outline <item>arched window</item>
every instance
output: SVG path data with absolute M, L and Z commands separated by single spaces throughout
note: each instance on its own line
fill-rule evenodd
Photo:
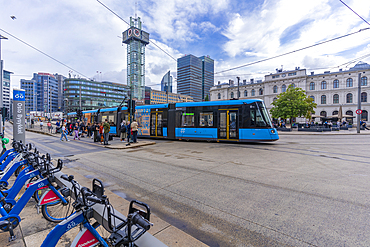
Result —
M 326 104 L 326 95 L 322 95 L 321 98 L 321 104 Z
M 338 115 L 338 111 L 336 110 L 332 112 L 332 115 Z
M 353 87 L 353 79 L 352 78 L 348 78 L 346 81 L 346 86 L 349 87 Z
M 218 99 L 221 99 L 221 95 L 222 94 L 218 93 Z
M 361 95 L 361 102 L 367 102 L 367 93 L 366 92 L 362 92 Z
M 315 90 L 315 84 L 316 83 L 312 82 L 311 81 L 309 89 L 311 90 Z
M 286 84 L 282 85 L 282 92 L 286 92 L 286 85 L 284 85 Z
M 315 97 L 311 95 L 310 98 L 314 99 L 313 100 L 314 103 L 315 101 Z
M 339 88 L 339 79 L 338 81 L 337 79 L 333 81 L 333 88 Z
M 293 83 L 291 84 L 292 88 L 295 88 L 295 84 Z
M 350 93 L 349 92 L 346 96 L 346 103 L 353 103 L 353 95 Z
M 278 91 L 278 87 L 275 85 L 273 88 L 273 93 L 277 93 Z
M 362 77 L 361 80 L 361 86 L 367 86 L 367 77 Z
M 339 95 L 338 94 L 334 94 L 333 97 L 333 104 L 338 104 L 339 102 Z
M 263 95 L 263 89 L 261 87 L 259 90 L 259 95 Z
M 255 96 L 255 90 L 253 88 L 251 91 L 251 96 Z
M 328 116 L 327 115 L 326 111 L 321 111 L 320 114 L 320 116 L 324 117 Z
M 244 96 L 247 97 L 248 95 L 248 93 L 246 89 L 244 92 Z
M 327 85 L 326 81 L 322 81 L 321 84 L 321 89 L 327 89 Z
M 363 110 L 361 116 L 361 120 L 366 121 L 368 121 L 368 112 L 365 110 Z
M 347 110 L 349 111 L 346 111 L 346 115 L 348 115 L 353 116 L 353 112 L 351 110 Z
M 234 97 L 234 92 L 231 92 L 231 94 L 230 98 L 233 99 Z

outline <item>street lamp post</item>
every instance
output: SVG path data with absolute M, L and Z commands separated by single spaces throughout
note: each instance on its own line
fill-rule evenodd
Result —
M 4 107 L 3 106 L 3 60 L 1 58 L 1 40 L 4 39 L 9 39 L 1 35 L 0 36 L 0 108 Z M 2 133 L 4 133 L 5 128 L 5 124 L 3 124 L 2 129 Z M 0 120 L 1 124 L 3 122 L 2 120 L 3 116 L 1 116 Z

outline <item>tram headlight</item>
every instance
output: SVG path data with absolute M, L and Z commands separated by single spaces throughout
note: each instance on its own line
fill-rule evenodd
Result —
M 272 134 L 275 134 L 275 130 L 273 128 L 271 131 Z

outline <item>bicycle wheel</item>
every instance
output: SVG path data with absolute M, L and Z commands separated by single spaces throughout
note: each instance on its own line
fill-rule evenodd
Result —
M 42 205 L 41 208 L 42 215 L 43 215 L 45 219 L 51 222 L 58 223 L 69 217 L 74 211 L 74 209 L 70 202 L 70 198 L 66 198 L 66 199 L 69 203 L 65 205 L 61 202 L 61 200 L 48 204 Z
M 24 170 L 27 166 L 28 165 L 23 165 L 19 167 L 18 167 L 14 173 L 15 177 L 19 177 L 18 176 L 22 170 Z

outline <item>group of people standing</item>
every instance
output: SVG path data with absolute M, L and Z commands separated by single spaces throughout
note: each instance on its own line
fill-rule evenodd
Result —
M 132 136 L 132 139 L 133 143 L 137 143 L 138 124 L 135 119 L 130 124 L 130 121 L 127 121 L 123 120 L 120 125 L 120 134 L 121 142 L 125 142 L 126 138 L 127 140 L 127 145 L 130 145 L 130 139 Z
M 67 135 L 72 132 L 74 136 L 74 140 L 80 140 L 80 132 L 82 138 L 84 133 L 89 137 L 93 138 L 95 142 L 99 142 L 104 145 L 109 145 L 109 139 L 110 125 L 107 118 L 106 120 L 100 123 L 86 124 L 82 122 L 81 123 L 77 122 L 73 124 L 69 122 L 66 125 L 62 122 L 61 132 L 61 136 L 60 141 L 63 141 L 63 136 L 69 142 Z M 130 138 L 133 143 L 137 143 L 138 124 L 135 119 L 132 122 L 123 120 L 120 125 L 119 129 L 120 133 L 121 142 L 126 142 L 127 140 L 127 145 L 130 145 Z

